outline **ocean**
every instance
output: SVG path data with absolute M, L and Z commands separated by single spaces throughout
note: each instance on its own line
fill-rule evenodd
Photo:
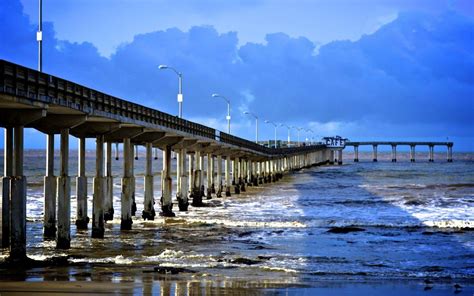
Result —
M 0 280 L 19 280 L 32 282 L 53 281 L 77 281 L 133 284 L 128 292 L 134 294 L 162 292 L 175 295 L 186 295 L 198 290 L 207 295 L 225 288 L 241 294 L 305 294 L 324 293 L 324 288 L 337 289 L 341 295 L 364 287 L 365 291 L 394 295 L 402 293 L 401 286 L 414 293 L 473 295 L 474 284 L 474 153 L 454 153 L 454 163 L 447 163 L 443 154 L 436 155 L 434 164 L 420 157 L 414 164 L 402 158 L 396 163 L 389 162 L 390 154 L 379 152 L 379 162 L 373 164 L 370 153 L 360 153 L 360 162 L 355 164 L 347 153 L 343 165 L 312 167 L 285 175 L 281 181 L 256 187 L 248 187 L 246 192 L 228 197 L 205 200 L 206 206 L 198 208 L 190 207 L 188 212 L 180 212 L 174 205 L 175 218 L 157 218 L 153 221 L 142 221 L 144 159 L 142 155 L 135 163 L 137 213 L 131 231 L 120 231 L 120 180 L 122 160 L 113 160 L 115 219 L 106 223 L 105 239 L 91 239 L 89 231 L 76 231 L 74 224 L 75 208 L 75 181 L 72 177 L 72 217 L 71 250 L 55 250 L 55 241 L 44 241 L 42 236 L 44 151 L 26 150 L 25 155 L 25 173 L 28 179 L 27 208 L 27 250 L 29 258 L 56 262 L 48 266 L 32 268 L 18 273 L 0 266 Z M 89 151 L 87 158 L 89 182 L 89 217 L 92 217 L 92 180 L 95 161 L 93 151 Z M 154 161 L 155 183 L 155 211 L 159 212 L 161 158 Z M 76 152 L 71 152 L 70 176 L 75 175 L 77 165 Z M 6 259 L 7 251 L 2 250 L 0 261 Z M 458 290 L 453 285 L 458 283 L 463 287 Z M 168 267 L 168 274 L 161 274 Z

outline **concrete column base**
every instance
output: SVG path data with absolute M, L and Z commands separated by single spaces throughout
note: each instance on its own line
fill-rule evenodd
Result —
M 225 195 L 226 197 L 230 197 L 231 195 L 231 187 L 230 186 L 226 186 Z
M 246 192 L 245 181 L 241 179 L 239 180 L 240 186 L 240 191 L 242 192 Z
M 410 162 L 415 162 L 415 159 L 410 159 Z
M 216 191 L 214 183 L 212 183 L 211 186 L 211 194 L 216 194 Z
M 162 180 L 163 187 L 162 185 L 161 209 L 160 216 L 167 217 L 175 217 L 175 213 L 172 210 L 173 206 L 171 198 L 172 189 L 172 179 L 169 175 L 169 169 L 167 169 L 162 172 L 163 179 Z
M 451 162 L 449 163 L 453 162 L 453 159 L 448 159 L 447 162 Z
M 105 230 L 104 225 L 104 214 L 103 203 L 105 195 L 105 177 L 94 177 L 94 185 L 93 202 L 93 206 L 92 231 L 91 238 L 104 238 L 104 234 Z
M 354 162 L 359 162 L 359 160 L 360 159 L 356 158 L 355 157 Z
M 396 159 L 392 159 L 392 162 L 397 162 L 397 160 Z
M 71 217 L 70 208 L 70 176 L 60 176 L 57 180 L 58 207 L 58 227 L 56 245 L 57 249 L 70 249 L 70 221 Z
M 111 176 L 106 176 L 105 179 L 106 185 L 105 183 L 106 193 L 104 205 L 104 219 L 105 221 L 109 221 L 113 220 L 114 211 L 113 204 L 113 177 Z
M 378 161 L 375 157 L 373 160 L 373 162 L 377 162 Z
M 134 216 L 136 215 L 137 208 L 136 204 L 135 195 L 135 177 L 130 177 L 132 180 L 132 192 L 131 194 L 132 198 L 131 211 L 131 215 Z
M 212 199 L 212 188 L 207 187 L 209 188 L 207 188 L 206 196 L 208 200 L 211 199 Z
M 142 218 L 145 220 L 154 220 L 155 215 L 154 205 L 153 188 L 153 184 L 154 180 L 153 176 L 145 176 L 144 179 L 145 184 L 144 201 L 144 209 L 142 212 Z
M 342 165 L 343 162 L 342 161 L 338 161 L 338 165 Z
M 57 184 L 55 176 L 45 176 L 44 179 L 44 220 L 43 237 L 48 240 L 49 239 L 55 239 L 57 230 L 56 225 L 56 200 Z M 3 184 L 5 185 L 5 181 Z
M 135 181 L 133 177 L 123 177 L 122 180 L 121 204 L 121 230 L 128 230 L 132 229 L 132 207 L 133 203 L 132 196 L 134 189 L 134 181 Z
M 187 187 L 188 187 L 187 182 L 187 176 L 185 175 L 181 175 L 183 176 L 180 176 L 181 181 L 180 182 L 181 185 L 180 192 L 178 192 L 176 198 L 177 196 L 179 211 L 187 211 L 189 206 L 188 196 Z
M 222 195 L 223 187 L 221 183 L 220 185 L 219 183 L 218 188 L 216 192 L 216 197 L 218 198 L 222 197 Z
M 12 261 L 24 261 L 27 259 L 26 254 L 26 192 L 27 180 L 25 176 L 15 176 L 11 177 L 10 188 L 10 208 L 11 212 L 10 243 L 10 255 L 9 259 Z
M 89 218 L 87 215 L 87 177 L 83 176 L 78 176 L 80 177 L 76 177 L 76 183 L 77 187 L 76 192 L 77 200 L 76 223 L 75 221 L 76 228 L 84 230 L 88 228 Z
M 258 183 L 258 178 L 255 176 L 250 177 L 252 178 L 252 180 L 253 186 L 258 187 L 259 183 L 258 185 L 259 181 Z
M 234 186 L 234 193 L 236 194 L 240 194 L 240 186 L 241 185 L 237 184 L 235 185 Z

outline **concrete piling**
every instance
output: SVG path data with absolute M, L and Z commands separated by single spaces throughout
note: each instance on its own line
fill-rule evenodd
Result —
M 104 200 L 106 193 L 105 188 L 104 165 L 104 136 L 99 134 L 96 138 L 96 159 L 94 183 L 93 189 L 92 232 L 91 234 L 92 238 L 104 238 L 104 234 L 105 230 L 104 225 Z
M 173 206 L 172 201 L 172 181 L 170 173 L 171 169 L 171 146 L 166 146 L 163 151 L 163 160 L 162 183 L 162 189 L 161 206 L 162 212 L 161 210 L 160 216 L 169 217 L 174 217 L 175 213 L 171 211 Z
M 354 162 L 359 162 L 359 149 L 358 151 L 359 146 L 357 145 L 355 145 L 354 148 Z
M 207 199 L 211 199 L 212 197 L 213 178 L 213 167 L 212 158 L 213 158 L 211 153 L 208 153 L 207 156 L 207 170 L 206 174 L 207 186 L 207 190 L 206 195 Z
M 392 145 L 391 148 L 392 146 L 392 162 L 396 162 L 397 160 L 397 156 L 396 145 Z
M 133 162 L 132 164 L 134 158 L 133 147 L 131 143 L 130 138 L 123 138 L 123 175 L 121 185 L 121 230 L 130 230 L 133 224 L 132 219 L 133 193 L 134 193 L 133 166 Z
M 57 188 L 56 176 L 54 176 L 54 134 L 47 134 L 46 168 L 46 175 L 44 178 L 44 216 L 43 237 L 46 239 L 56 239 L 56 210 Z
M 104 201 L 104 220 L 106 221 L 113 220 L 114 213 L 113 200 L 113 184 L 112 161 L 112 142 L 108 141 L 105 146 L 105 187 L 106 193 Z
M 154 179 L 152 169 L 152 143 L 146 143 L 145 171 L 144 182 L 144 209 L 142 212 L 142 218 L 145 220 L 154 220 L 155 215 L 154 204 Z
M 415 162 L 415 145 L 410 145 L 410 162 Z
M 233 173 L 234 193 L 236 194 L 240 194 L 240 177 L 239 172 L 240 170 L 239 159 L 237 156 L 233 161 Z
M 217 175 L 216 182 L 217 186 L 216 197 L 222 197 L 222 188 L 223 190 L 222 181 L 222 157 L 223 156 L 219 155 L 217 157 Z
M 225 163 L 225 185 L 226 183 L 225 193 L 226 197 L 230 197 L 231 195 L 231 187 L 230 168 L 231 167 L 230 160 L 230 156 L 226 156 Z
M 434 147 L 433 145 L 429 145 L 429 162 L 434 162 Z
M 15 261 L 24 261 L 26 258 L 26 190 L 27 180 L 23 173 L 23 165 L 24 127 L 22 126 L 14 126 L 14 135 L 13 174 L 10 184 L 10 260 Z
M 2 244 L 2 248 L 10 247 L 10 200 L 11 190 L 10 186 L 13 173 L 13 159 L 14 155 L 13 150 L 13 129 L 14 128 L 10 127 L 5 128 L 4 141 L 4 175 L 2 179 Z
M 377 145 L 373 145 L 373 162 L 377 162 L 378 161 L 377 156 Z
M 85 174 L 86 171 L 85 166 L 85 143 L 85 138 L 80 138 L 78 142 L 78 175 L 76 179 L 76 195 L 77 199 L 76 220 L 75 224 L 76 224 L 77 229 L 88 229 L 89 218 L 87 215 L 88 213 L 87 208 L 87 178 Z
M 60 174 L 57 180 L 58 209 L 58 225 L 56 247 L 60 249 L 70 249 L 70 221 L 71 217 L 70 208 L 71 207 L 70 202 L 71 197 L 70 178 L 68 173 L 69 155 L 69 129 L 61 129 L 60 142 Z
M 202 201 L 202 197 L 204 196 L 202 188 L 203 184 L 202 183 L 203 179 L 202 178 L 202 159 L 200 151 L 195 151 L 195 167 L 193 181 L 194 181 L 192 195 L 193 199 L 192 204 L 193 206 L 198 207 L 203 205 Z
M 177 194 L 178 206 L 180 211 L 187 211 L 189 206 L 188 197 L 188 178 L 186 168 L 186 149 L 183 148 L 178 151 L 177 157 L 177 169 L 178 167 L 177 174 Z

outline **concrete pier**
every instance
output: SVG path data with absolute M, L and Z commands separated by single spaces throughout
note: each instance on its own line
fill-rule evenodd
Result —
M 146 151 L 144 185 L 144 209 L 142 212 L 142 218 L 145 220 L 154 220 L 155 215 L 154 204 L 154 178 L 152 170 L 152 143 L 146 143 Z
M 170 145 L 164 147 L 163 154 L 163 160 L 162 183 L 162 188 L 161 207 L 161 211 L 160 216 L 169 217 L 174 217 L 175 213 L 172 210 L 173 205 L 172 202 L 172 188 L 171 167 L 171 152 L 172 150 Z
M 56 239 L 56 211 L 57 189 L 57 180 L 54 174 L 54 134 L 47 134 L 46 163 L 46 175 L 44 178 L 44 216 L 43 237 L 46 239 Z
M 434 146 L 443 146 L 447 147 L 447 161 L 452 163 L 452 150 L 453 142 L 439 142 L 417 141 L 371 141 L 369 142 L 345 142 L 346 146 L 354 146 L 355 152 L 357 147 L 364 145 L 371 145 L 373 148 L 373 160 L 377 162 L 377 146 L 384 145 L 391 146 L 391 162 L 397 162 L 397 146 L 410 146 L 410 162 L 415 162 L 415 150 L 416 146 L 428 146 L 429 150 L 429 154 L 428 158 L 429 162 L 434 162 Z
M 188 197 L 188 176 L 186 170 L 186 148 L 180 148 L 177 157 L 177 194 L 178 206 L 180 211 L 187 211 L 189 206 Z
M 56 247 L 60 249 L 70 249 L 70 226 L 71 214 L 70 207 L 71 209 L 70 201 L 71 197 L 70 178 L 68 173 L 69 163 L 69 129 L 62 129 L 60 137 L 60 174 L 57 180 L 58 209 L 58 225 Z
M 377 162 L 378 161 L 377 156 L 377 147 L 378 149 L 377 145 L 373 145 L 373 162 Z
M 91 234 L 92 238 L 104 238 L 104 234 L 105 230 L 104 225 L 104 200 L 106 193 L 105 188 L 104 165 L 104 136 L 99 134 L 96 138 L 96 158 L 95 173 L 93 191 L 92 228 L 92 232 Z
M 133 194 L 135 189 L 133 175 L 133 161 L 134 157 L 133 146 L 131 142 L 130 138 L 123 138 L 123 176 L 121 182 L 121 230 L 130 230 L 133 224 L 132 219 Z
M 219 155 L 217 157 L 217 173 L 216 184 L 217 188 L 216 193 L 216 197 L 222 197 L 223 186 L 222 183 L 222 157 L 223 156 Z
M 230 160 L 230 156 L 226 156 L 225 163 L 225 185 L 226 183 L 225 193 L 226 197 L 230 197 L 231 195 L 231 183 L 230 170 L 231 164 Z
M 200 194 L 201 198 L 205 196 L 204 176 L 204 154 L 202 153 L 200 153 L 200 155 L 198 159 L 198 167 L 199 175 L 198 173 L 199 178 L 199 182 Z
M 88 188 L 87 178 L 85 174 L 86 171 L 85 164 L 86 143 L 85 138 L 80 138 L 78 142 L 78 175 L 76 179 L 76 195 L 77 199 L 76 216 L 76 220 L 75 224 L 78 229 L 87 229 L 89 221 L 87 206 L 88 202 L 87 198 Z
M 14 126 L 14 139 L 13 146 L 14 150 L 13 157 L 13 175 L 10 184 L 10 214 L 6 217 L 10 217 L 10 259 L 13 261 L 24 261 L 26 258 L 26 193 L 27 179 L 23 174 L 24 156 L 23 158 L 24 136 L 24 126 Z
M 355 145 L 354 148 L 354 162 L 359 162 L 359 146 Z
M 104 201 L 104 220 L 106 221 L 113 220 L 114 213 L 113 200 L 113 184 L 112 161 L 112 142 L 107 141 L 105 147 L 105 187 L 106 193 Z
M 246 179 L 246 174 L 245 163 L 245 159 L 243 159 L 241 158 L 238 163 L 239 167 L 238 171 L 239 173 L 239 178 L 240 190 L 241 192 L 245 192 L 246 190 L 246 185 L 245 187 Z
M 14 155 L 13 151 L 14 147 L 13 138 L 13 127 L 6 127 L 4 135 L 4 175 L 2 179 L 2 244 L 2 248 L 10 247 L 10 198 L 11 190 L 10 186 L 11 180 L 13 176 L 13 159 Z M 55 231 L 54 234 L 55 237 Z

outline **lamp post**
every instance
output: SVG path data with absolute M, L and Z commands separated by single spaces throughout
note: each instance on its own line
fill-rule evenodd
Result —
M 265 123 L 270 124 L 272 124 L 274 127 L 274 148 L 277 148 L 277 126 L 279 126 L 275 123 L 271 121 L 267 120 L 265 120 Z
M 314 133 L 314 131 L 310 129 L 306 129 L 306 131 L 311 133 L 312 135 L 312 137 L 310 139 L 310 145 L 314 144 L 313 143 Z
M 258 145 L 258 116 L 255 115 L 255 114 L 248 111 L 244 111 L 243 113 L 247 115 L 249 115 L 255 118 L 256 124 L 256 142 Z
M 230 101 L 225 97 L 219 94 L 215 93 L 211 95 L 213 96 L 211 97 L 217 98 L 219 97 L 223 99 L 227 102 L 227 116 L 226 118 L 228 122 L 228 129 L 227 133 L 230 134 L 230 122 L 231 118 L 230 113 Z
M 294 126 L 290 127 L 293 128 L 295 128 L 297 131 L 297 146 L 300 146 L 300 132 L 303 128 L 298 127 Z
M 287 127 L 288 131 L 288 135 L 287 146 L 290 147 L 290 131 L 291 127 L 287 125 L 282 123 L 281 125 L 280 123 L 280 126 L 284 126 Z
M 182 104 L 183 100 L 182 87 L 182 73 L 178 71 L 174 68 L 166 65 L 159 65 L 158 69 L 159 68 L 161 70 L 169 69 L 173 71 L 177 74 L 178 78 L 178 92 L 177 99 L 179 106 L 179 113 L 178 111 L 179 118 L 182 118 Z
M 39 19 L 37 36 L 38 48 L 38 71 L 41 72 L 42 72 L 42 0 L 39 0 Z

